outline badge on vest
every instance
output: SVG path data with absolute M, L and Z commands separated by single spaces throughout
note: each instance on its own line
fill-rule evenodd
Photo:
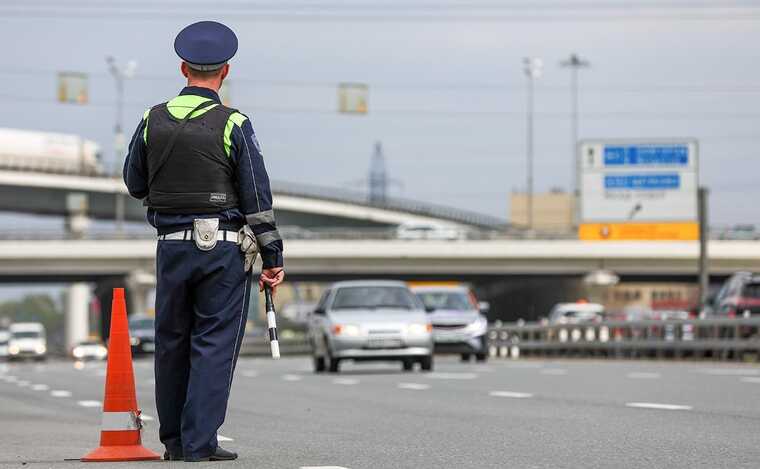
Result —
M 212 203 L 226 203 L 227 199 L 227 194 L 225 193 L 210 193 L 209 202 Z

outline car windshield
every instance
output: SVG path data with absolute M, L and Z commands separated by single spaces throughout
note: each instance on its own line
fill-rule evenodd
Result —
M 130 329 L 134 330 L 143 329 L 154 329 L 154 323 L 153 319 L 149 318 L 145 318 L 143 319 L 138 319 L 130 321 L 129 325 Z
M 41 337 L 41 333 L 38 331 L 18 331 L 13 333 L 13 338 L 18 339 L 33 338 L 37 338 Z
M 390 308 L 405 309 L 410 310 L 416 308 L 417 304 L 414 297 L 405 287 L 367 286 L 355 287 L 342 287 L 337 290 L 335 297 L 332 303 L 331 309 L 361 309 Z
M 475 309 L 475 307 L 471 301 L 470 297 L 464 292 L 460 291 L 427 291 L 415 293 L 422 301 L 427 309 L 434 310 L 445 310 L 468 311 Z

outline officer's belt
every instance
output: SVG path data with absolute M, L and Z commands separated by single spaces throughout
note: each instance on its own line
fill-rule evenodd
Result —
M 158 235 L 158 241 L 169 240 L 193 241 L 193 230 L 184 230 L 171 233 L 163 234 Z M 238 232 L 236 231 L 220 230 L 216 232 L 216 237 L 217 241 L 225 241 L 232 242 L 239 244 Z

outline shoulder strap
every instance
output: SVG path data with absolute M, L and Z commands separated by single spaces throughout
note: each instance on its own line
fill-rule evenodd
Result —
M 176 140 L 190 118 L 195 112 L 206 108 L 217 103 L 213 100 L 209 100 L 201 103 L 194 108 L 183 118 L 175 129 L 161 155 L 156 162 L 155 169 L 150 172 L 148 184 L 149 187 L 164 165 L 168 160 L 170 156 Z

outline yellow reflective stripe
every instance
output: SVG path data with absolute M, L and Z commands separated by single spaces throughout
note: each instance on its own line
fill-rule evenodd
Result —
M 247 117 L 240 113 L 236 112 L 231 114 L 225 126 L 224 137 L 224 145 L 227 156 L 230 157 L 231 149 L 231 137 L 232 131 L 235 125 L 242 129 L 242 125 L 247 119 Z
M 189 112 L 200 104 L 211 100 L 201 96 L 191 95 L 181 95 L 174 98 L 167 103 L 167 108 L 172 116 L 178 119 L 183 119 Z M 197 117 L 212 109 L 218 105 L 217 104 L 198 110 L 192 114 L 191 118 Z

